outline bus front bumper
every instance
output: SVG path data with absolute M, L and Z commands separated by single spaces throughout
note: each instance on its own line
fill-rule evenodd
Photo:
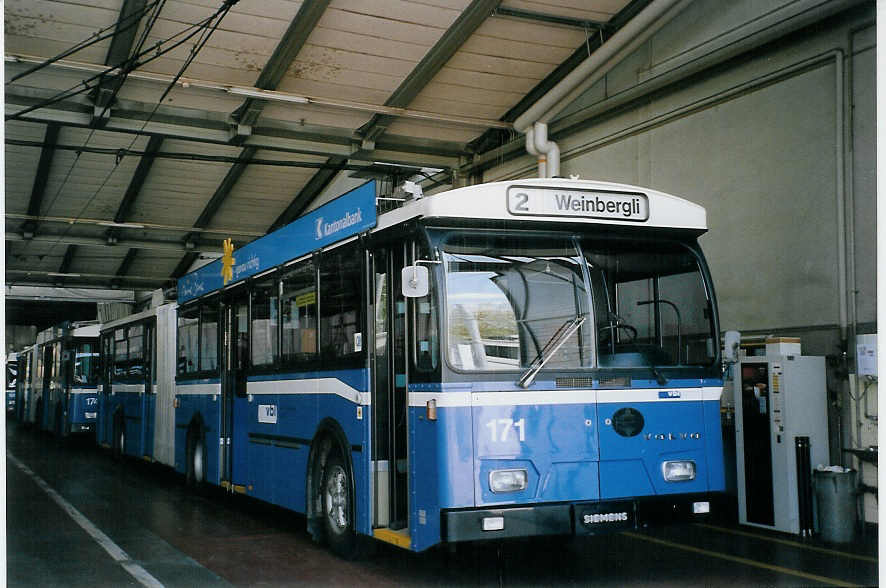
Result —
M 501 508 L 445 510 L 441 513 L 444 541 L 455 542 L 546 535 L 595 535 L 640 528 L 652 523 L 668 523 L 700 521 L 708 518 L 719 495 L 714 493 L 666 496 L 587 502 L 563 503 L 505 507 Z

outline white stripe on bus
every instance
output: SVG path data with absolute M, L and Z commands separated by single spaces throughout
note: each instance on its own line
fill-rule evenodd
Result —
M 336 378 L 315 378 L 313 379 L 297 379 L 257 381 L 247 382 L 247 394 L 251 396 L 292 395 L 314 395 L 321 394 L 338 396 L 356 404 L 371 405 L 371 394 L 367 392 L 361 392 Z M 180 384 L 176 386 L 176 395 L 221 395 L 221 383 L 216 384 Z
M 719 400 L 722 392 L 722 387 L 707 387 L 703 388 L 674 389 L 562 390 L 514 391 L 488 392 L 409 392 L 409 405 L 416 407 L 425 406 L 429 400 L 435 400 L 438 407 L 497 406 L 550 405 L 629 403 L 652 402 L 660 403 L 673 402 L 708 401 Z M 664 392 L 670 395 L 663 398 L 659 396 L 659 392 Z
M 111 391 L 114 393 L 143 393 L 145 388 L 144 384 L 111 384 Z

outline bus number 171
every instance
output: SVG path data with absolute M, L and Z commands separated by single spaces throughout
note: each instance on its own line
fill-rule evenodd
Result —
M 490 429 L 491 435 L 491 439 L 493 443 L 507 441 L 510 435 L 512 430 L 516 429 L 516 434 L 519 441 L 525 441 L 525 418 L 517 420 L 501 418 L 502 419 L 493 419 L 487 422 L 485 426 Z

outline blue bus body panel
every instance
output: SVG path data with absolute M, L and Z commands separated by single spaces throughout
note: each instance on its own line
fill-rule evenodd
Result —
M 719 394 L 722 380 L 669 381 L 669 387 L 661 389 L 655 381 L 638 381 L 637 387 L 626 390 L 591 389 L 566 391 L 561 404 L 554 398 L 559 392 L 551 382 L 539 382 L 533 388 L 542 393 L 537 404 L 520 389 L 509 389 L 509 383 L 445 384 L 421 384 L 410 386 L 410 393 L 434 393 L 438 400 L 437 421 L 428 420 L 425 406 L 412 406 L 409 411 L 410 469 L 410 520 L 411 550 L 420 551 L 441 542 L 440 509 L 451 509 L 638 498 L 673 494 L 719 492 L 725 489 Z M 529 483 L 524 491 L 497 494 L 490 491 L 489 476 L 494 469 L 526 469 Z M 694 460 L 697 466 L 695 480 L 667 483 L 662 474 L 663 460 Z M 645 420 L 641 431 L 628 437 L 617 433 L 613 424 L 614 414 L 627 407 L 640 412 Z M 448 393 L 472 400 L 447 401 Z M 514 404 L 507 403 L 508 394 L 514 394 Z M 457 406 L 467 401 L 472 406 Z
M 86 426 L 94 429 L 97 421 L 98 411 L 98 395 L 96 386 L 80 386 L 77 392 L 72 391 L 69 396 L 67 410 L 67 417 L 68 423 L 72 432 L 81 431 Z
M 343 396 L 325 391 L 320 380 L 333 378 L 341 381 L 358 392 L 368 392 L 368 369 L 248 377 L 248 383 L 263 383 L 271 387 L 270 392 L 248 394 L 248 399 L 234 398 L 243 405 L 235 409 L 232 474 L 233 483 L 244 486 L 248 495 L 302 513 L 306 511 L 306 476 L 311 443 L 317 433 L 318 424 L 326 418 L 337 423 L 346 437 L 353 467 L 358 517 L 355 525 L 360 533 L 371 534 L 370 500 L 369 425 L 371 421 L 369 408 Z M 177 383 L 178 407 L 175 411 L 176 426 L 175 455 L 176 471 L 186 472 L 186 434 L 192 420 L 198 416 L 203 421 L 207 453 L 206 476 L 209 483 L 217 485 L 221 482 L 220 439 L 222 408 L 221 386 L 216 379 Z M 295 380 L 318 381 L 316 393 L 274 393 L 286 389 L 286 383 Z M 215 394 L 181 393 L 187 390 L 188 384 L 212 384 Z M 273 419 L 267 417 L 271 413 L 277 416 Z
M 477 506 L 484 505 L 588 500 L 599 499 L 598 468 L 600 450 L 597 438 L 596 407 L 593 402 L 586 404 L 542 404 L 507 406 L 473 406 L 473 426 L 476 451 L 476 464 L 475 502 Z M 525 469 L 528 473 L 528 484 L 526 490 L 496 495 L 490 490 L 489 477 L 492 470 Z
M 175 410 L 175 470 L 181 473 L 186 473 L 187 431 L 194 419 L 199 419 L 202 424 L 206 449 L 205 477 L 208 483 L 216 485 L 220 484 L 219 450 L 220 438 L 221 406 L 220 383 L 216 380 L 198 380 L 187 382 L 178 382 L 176 386 L 178 406 Z M 215 391 L 203 394 L 180 393 L 194 384 Z
M 409 441 L 410 445 L 409 466 L 410 518 L 411 550 L 422 551 L 440 542 L 442 537 L 440 509 L 472 506 L 474 500 L 473 483 L 474 457 L 469 407 L 453 407 L 437 408 L 437 422 L 426 419 L 426 407 L 411 407 L 409 411 Z
M 726 492 L 724 451 L 720 410 L 721 404 L 719 400 L 703 401 L 705 442 L 708 483 L 708 489 L 712 492 Z

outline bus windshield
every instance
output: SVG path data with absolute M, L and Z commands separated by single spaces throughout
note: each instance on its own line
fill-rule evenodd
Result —
M 91 385 L 96 384 L 98 375 L 98 365 L 99 359 L 98 344 L 94 342 L 82 342 L 77 345 L 76 350 L 75 362 L 73 369 L 73 381 L 75 385 Z
M 696 255 L 683 244 L 661 241 L 577 239 L 570 236 L 466 232 L 448 234 L 441 247 L 444 261 L 449 365 L 464 371 L 520 370 L 532 364 L 552 342 L 560 346 L 545 359 L 545 369 L 576 369 L 598 367 L 664 367 L 711 364 L 714 358 L 713 317 L 710 297 Z M 563 341 L 555 341 L 569 324 L 581 324 Z

